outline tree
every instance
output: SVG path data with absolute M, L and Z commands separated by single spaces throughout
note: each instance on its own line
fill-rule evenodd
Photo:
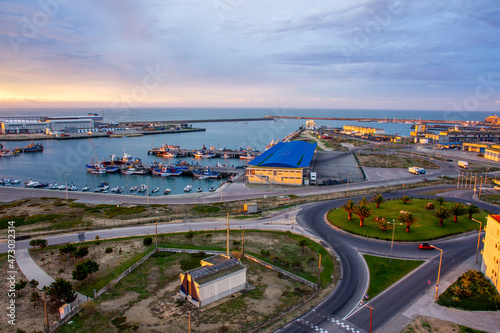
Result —
M 49 242 L 45 239 L 40 239 L 39 242 L 38 247 L 39 245 L 41 252 L 43 249 L 43 248 L 47 247 L 48 243 Z
M 410 233 L 410 226 L 418 221 L 418 218 L 411 212 L 401 212 L 397 219 L 399 219 L 397 220 L 406 224 L 406 232 Z
M 34 293 L 36 291 L 34 290 L 38 287 L 39 283 L 37 280 L 33 279 L 30 282 L 29 280 L 29 285 L 33 290 Z
M 67 244 L 65 245 L 59 249 L 60 254 L 64 256 L 65 258 L 68 253 L 70 257 L 74 255 L 77 249 L 77 248 L 75 245 L 71 244 Z
M 403 197 L 401 199 L 404 204 L 406 204 L 410 202 L 411 202 L 411 198 L 409 196 L 403 195 Z
M 347 212 L 348 214 L 348 220 L 351 220 L 352 213 L 354 209 L 355 205 L 353 201 L 349 199 L 341 208 Z
M 436 203 L 437 202 L 441 205 L 443 204 L 445 200 L 444 199 L 442 196 L 440 196 L 436 199 Z
M 87 268 L 85 264 L 84 263 L 80 263 L 76 265 L 74 271 L 73 269 L 72 274 L 73 280 L 76 280 L 80 282 L 84 280 L 88 277 L 89 273 Z
M 14 288 L 17 293 L 18 297 L 20 292 L 20 291 L 25 288 L 28 283 L 27 281 L 23 280 L 19 280 L 19 282 L 15 283 Z
M 388 226 L 388 225 L 387 221 L 385 217 L 376 216 L 373 220 L 377 223 L 384 232 L 387 230 Z
M 150 237 L 145 237 L 143 240 L 143 244 L 146 246 L 148 246 L 152 244 L 152 238 Z
M 99 269 L 99 264 L 96 262 L 90 259 L 87 259 L 86 261 L 81 264 L 84 264 L 91 279 L 92 281 L 92 274 L 98 271 Z
M 374 196 L 370 200 L 376 204 L 376 208 L 379 208 L 379 205 L 385 201 L 384 197 L 380 194 L 378 194 Z
M 310 264 L 311 268 L 311 270 L 316 259 L 313 257 L 309 257 L 307 262 Z
M 370 216 L 372 212 L 372 210 L 366 206 L 364 205 L 356 205 L 353 212 L 360 218 L 360 227 L 363 227 L 363 223 L 364 219 Z
M 439 225 L 442 226 L 443 226 L 443 220 L 447 218 L 451 215 L 449 211 L 446 207 L 440 207 L 433 215 L 439 219 Z
M 38 244 L 38 241 L 40 240 L 36 239 L 32 239 L 29 243 L 29 245 L 33 247 L 33 251 L 35 249 Z
M 358 204 L 357 202 L 358 206 L 367 206 L 368 204 L 368 199 L 367 201 L 366 197 L 362 197 L 358 202 Z
M 47 295 L 49 296 L 50 300 L 56 303 L 56 305 L 61 305 L 64 303 L 70 303 L 74 301 L 77 296 L 70 282 L 65 280 L 61 278 L 56 278 L 56 280 L 49 285 L 46 289 Z
M 458 217 L 459 216 L 464 215 L 466 211 L 466 209 L 463 204 L 459 203 L 455 203 L 449 210 L 449 211 L 454 217 L 454 221 L 456 224 Z
M 480 210 L 479 209 L 475 204 L 471 204 L 466 206 L 466 214 L 468 214 L 468 218 L 471 219 L 473 215 L 479 213 Z
M 30 300 L 33 304 L 33 305 L 35 309 L 38 302 L 39 303 L 41 299 L 41 298 L 38 292 L 34 291 L 33 291 L 30 296 Z
M 185 236 L 187 239 L 191 241 L 195 234 L 191 229 L 187 232 L 186 232 Z
M 302 252 L 304 252 L 304 250 L 308 243 L 305 239 L 301 239 L 297 244 L 301 247 Z
M 83 260 L 83 259 L 87 254 L 88 256 L 89 250 L 88 246 L 80 246 L 75 252 L 75 258 L 79 258 Z

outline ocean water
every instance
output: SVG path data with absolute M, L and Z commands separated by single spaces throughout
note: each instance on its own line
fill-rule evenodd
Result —
M 172 164 L 179 159 L 165 159 L 147 154 L 148 149 L 166 144 L 177 144 L 186 149 L 197 149 L 203 146 L 234 149 L 251 147 L 256 150 L 263 150 L 269 142 L 283 138 L 306 122 L 302 119 L 282 119 L 275 121 L 251 121 L 194 123 L 193 127 L 206 128 L 204 132 L 149 135 L 141 137 L 119 138 L 89 138 L 78 140 L 43 140 L 44 151 L 40 153 L 22 154 L 8 158 L 0 158 L 0 177 L 18 179 L 23 182 L 32 179 L 36 181 L 61 184 L 75 182 L 81 188 L 86 185 L 93 189 L 102 181 L 109 182 L 111 186 L 131 186 L 149 183 L 150 188 L 160 187 L 160 194 L 166 188 L 170 188 L 173 194 L 184 193 L 183 188 L 190 183 L 195 189 L 202 186 L 205 192 L 211 186 L 220 186 L 220 180 L 200 180 L 187 177 L 159 177 L 115 174 L 95 175 L 87 173 L 85 164 L 91 162 L 97 155 L 97 160 L 109 159 L 111 154 L 121 157 L 125 151 L 135 158 L 139 158 L 144 162 L 160 161 Z M 103 113 L 105 121 L 146 121 L 245 118 L 262 117 L 266 115 L 332 117 L 365 117 L 385 119 L 399 118 L 410 119 L 479 120 L 483 120 L 492 113 L 478 112 L 466 113 L 429 111 L 379 110 L 261 109 L 221 109 L 199 108 L 184 109 L 176 108 L 146 108 L 133 110 L 121 109 L 0 109 L 0 116 L 27 116 L 50 115 L 54 116 L 75 115 L 85 115 L 90 112 Z M 362 123 L 337 121 L 317 120 L 318 125 L 340 127 L 348 123 L 385 129 L 386 133 L 408 135 L 411 129 L 409 124 L 400 124 L 369 122 Z M 203 165 L 214 165 L 218 163 L 235 166 L 245 164 L 239 159 L 218 160 L 214 159 L 192 160 L 188 157 L 187 162 L 197 162 Z M 29 142 L 0 141 L 5 148 L 25 147 Z

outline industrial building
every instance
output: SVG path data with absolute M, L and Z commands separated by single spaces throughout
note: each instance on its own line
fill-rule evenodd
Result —
M 201 267 L 180 274 L 181 283 L 180 294 L 188 299 L 187 300 L 198 307 L 201 307 L 247 288 L 247 281 L 246 274 L 247 270 L 240 261 L 239 259 L 233 258 L 223 255 L 215 255 L 201 261 Z
M 500 272 L 500 215 L 488 215 L 487 220 L 487 226 L 484 228 L 486 232 L 484 239 L 484 247 L 482 251 L 483 258 L 481 270 L 485 275 L 494 285 L 500 293 L 500 282 L 499 278 Z
M 303 184 L 304 169 L 309 167 L 317 145 L 301 141 L 293 141 L 291 142 L 280 142 L 275 145 L 248 163 L 246 176 L 249 183 L 268 184 L 301 185 Z
M 355 134 L 372 136 L 376 134 L 378 135 L 383 134 L 385 134 L 385 130 L 380 128 L 376 128 L 366 127 L 351 125 L 344 125 L 343 128 L 344 132 L 347 133 L 351 134 L 351 133 Z
M 102 123 L 102 116 L 92 113 L 87 116 L 48 117 L 43 116 L 27 117 L 4 117 L 0 119 L 1 125 L 1 134 L 21 134 L 57 132 L 61 131 L 68 132 L 72 132 L 92 130 L 100 124 Z

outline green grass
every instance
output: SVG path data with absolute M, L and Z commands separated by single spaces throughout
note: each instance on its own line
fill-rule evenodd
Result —
M 493 311 L 500 310 L 500 296 L 492 283 L 485 277 L 483 273 L 473 270 L 469 270 L 461 276 L 439 296 L 438 303 L 443 306 L 451 307 L 471 311 Z
M 458 223 L 453 223 L 453 216 L 444 220 L 444 226 L 439 226 L 439 220 L 432 214 L 441 206 L 434 201 L 423 199 L 413 199 L 409 204 L 404 204 L 400 199 L 387 201 L 381 204 L 378 210 L 374 204 L 367 205 L 373 210 L 371 216 L 365 219 L 363 228 L 359 226 L 360 219 L 353 213 L 349 222 L 347 212 L 340 208 L 331 210 L 328 214 L 328 220 L 334 225 L 342 229 L 352 233 L 372 238 L 387 240 L 391 240 L 392 236 L 392 229 L 390 228 L 384 232 L 380 228 L 373 220 L 374 217 L 379 216 L 384 217 L 391 222 L 398 217 L 401 210 L 412 212 L 418 218 L 418 222 L 411 226 L 409 234 L 405 232 L 405 225 L 396 225 L 394 239 L 398 241 L 419 241 L 440 238 L 449 235 L 458 234 L 479 228 L 479 224 L 473 220 L 469 220 L 467 215 L 458 217 Z M 475 219 L 486 221 L 487 212 L 482 211 L 474 216 Z M 434 202 L 435 210 L 427 210 L 423 207 L 429 202 Z M 450 207 L 455 203 L 446 201 L 443 206 Z
M 139 260 L 154 249 L 154 244 L 145 249 L 144 251 L 133 256 L 129 258 L 123 262 L 117 267 L 113 271 L 109 272 L 106 276 L 102 277 L 97 280 L 90 281 L 90 279 L 84 281 L 81 285 L 76 288 L 77 291 L 83 294 L 88 296 L 93 297 L 93 290 L 98 291 L 105 286 Z
M 319 252 L 322 256 L 322 262 L 321 283 L 323 287 L 331 283 L 331 277 L 334 272 L 334 267 L 333 260 L 325 249 L 319 244 L 305 237 L 287 232 L 279 232 L 250 230 L 245 230 L 245 252 L 306 279 L 317 284 L 318 278 L 317 276 Z M 226 230 L 218 230 L 214 231 L 207 231 L 195 232 L 195 235 L 190 242 L 185 236 L 186 233 L 181 233 L 162 235 L 159 238 L 159 246 L 162 247 L 206 250 L 221 251 L 226 251 L 226 242 L 225 238 L 221 238 L 216 241 L 212 237 L 208 238 L 206 234 L 225 234 Z M 260 254 L 260 250 L 268 245 L 253 242 L 252 238 L 252 234 L 271 234 L 273 238 L 280 241 L 269 247 L 270 255 L 268 256 Z M 231 240 L 237 240 L 241 241 L 241 231 L 231 231 L 230 236 Z M 303 239 L 307 241 L 306 249 L 304 251 L 296 244 Z M 235 247 L 231 244 L 231 251 L 236 251 Z M 308 262 L 309 258 L 314 258 L 315 262 Z
M 103 213 L 109 217 L 122 216 L 130 215 L 135 214 L 142 213 L 142 212 L 146 211 L 146 208 L 142 206 L 129 207 L 111 206 L 110 206 L 105 209 Z
M 363 255 L 364 258 L 369 268 L 370 276 L 370 282 L 368 294 L 371 299 L 383 291 L 423 263 L 423 261 L 413 260 L 390 259 L 383 257 L 379 257 L 368 255 Z
M 191 209 L 196 213 L 203 214 L 216 213 L 220 211 L 220 208 L 216 206 L 202 205 L 198 205 L 200 206 L 195 206 Z

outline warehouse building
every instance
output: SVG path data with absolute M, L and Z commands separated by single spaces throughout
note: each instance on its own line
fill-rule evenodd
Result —
M 240 260 L 223 255 L 215 255 L 201 261 L 201 267 L 180 274 L 181 283 L 180 292 L 181 296 L 186 297 L 188 301 L 200 308 L 201 307 L 247 288 L 247 281 L 246 274 L 247 270 Z
M 499 277 L 500 273 L 500 215 L 488 215 L 487 220 L 487 226 L 484 228 L 486 232 L 483 242 L 484 242 L 484 247 L 482 251 L 483 259 L 481 267 L 481 270 L 485 275 L 494 285 L 500 293 L 500 281 Z
M 303 182 L 304 170 L 309 167 L 317 145 L 301 141 L 293 141 L 291 142 L 280 142 L 275 145 L 248 163 L 246 175 L 248 183 L 267 184 L 302 185 Z

